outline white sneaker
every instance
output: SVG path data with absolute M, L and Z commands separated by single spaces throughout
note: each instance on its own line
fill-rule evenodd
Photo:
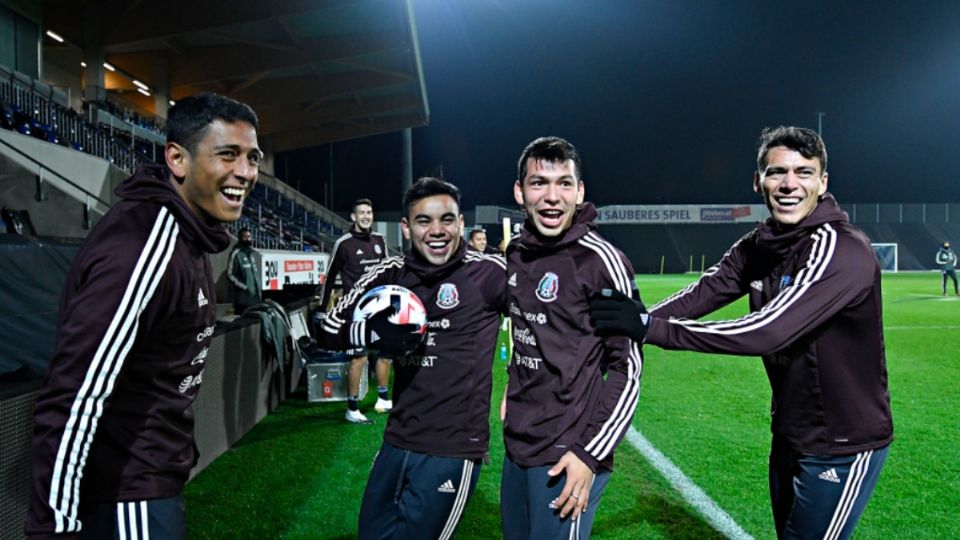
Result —
M 363 413 L 358 410 L 351 410 L 347 409 L 345 417 L 346 421 L 356 424 L 372 424 L 372 421 L 367 418 Z
M 375 405 L 374 410 L 378 413 L 386 413 L 391 411 L 393 406 L 392 400 L 385 400 L 378 397 L 377 401 Z

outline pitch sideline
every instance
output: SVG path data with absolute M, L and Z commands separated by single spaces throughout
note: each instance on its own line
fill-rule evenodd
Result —
M 721 508 L 674 464 L 648 441 L 635 427 L 631 426 L 626 437 L 632 446 L 637 450 L 661 473 L 689 504 L 702 514 L 714 529 L 731 539 L 740 540 L 753 540 L 752 536 L 745 531 Z

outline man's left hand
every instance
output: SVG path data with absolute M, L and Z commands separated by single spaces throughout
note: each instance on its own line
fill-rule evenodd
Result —
M 649 326 L 649 315 L 642 301 L 638 299 L 632 299 L 621 292 L 613 289 L 603 289 L 598 296 L 590 300 L 589 305 L 591 320 L 600 334 L 612 334 L 629 336 L 636 343 L 643 343 Z
M 590 492 L 594 478 L 594 474 L 588 466 L 575 454 L 571 451 L 567 451 L 552 469 L 547 472 L 550 477 L 566 474 L 565 484 L 559 496 L 552 502 L 551 506 L 560 510 L 560 518 L 564 519 L 570 513 L 574 521 L 588 508 Z

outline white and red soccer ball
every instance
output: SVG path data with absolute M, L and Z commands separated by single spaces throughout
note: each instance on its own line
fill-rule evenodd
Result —
M 428 324 L 427 313 L 423 303 L 413 292 L 406 288 L 398 285 L 382 285 L 370 290 L 361 297 L 354 310 L 353 321 L 365 320 L 386 309 L 393 309 L 397 312 L 387 320 L 398 325 L 405 324 L 415 324 L 418 328 L 418 333 L 425 334 Z

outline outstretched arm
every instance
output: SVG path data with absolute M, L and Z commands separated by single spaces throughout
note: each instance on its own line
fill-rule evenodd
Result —
M 734 320 L 710 321 L 703 322 L 676 318 L 664 319 L 654 312 L 645 342 L 667 348 L 752 356 L 770 354 L 786 347 L 848 305 L 869 292 L 872 286 L 877 263 L 873 253 L 855 239 L 839 235 L 827 224 L 815 239 L 805 266 L 799 270 L 793 283 L 785 287 L 760 310 Z

